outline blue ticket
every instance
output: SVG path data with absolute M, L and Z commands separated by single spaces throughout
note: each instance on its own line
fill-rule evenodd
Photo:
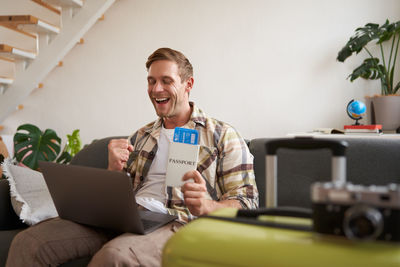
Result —
M 198 131 L 194 129 L 190 129 L 178 127 L 176 127 L 174 131 L 174 135 L 173 140 L 175 142 L 190 144 L 197 145 L 198 143 Z

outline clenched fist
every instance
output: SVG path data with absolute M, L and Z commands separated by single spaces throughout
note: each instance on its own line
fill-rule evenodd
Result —
M 133 146 L 131 145 L 127 139 L 113 139 L 109 142 L 108 147 L 108 170 L 118 171 L 122 171 L 126 162 L 128 161 L 129 155 L 133 150 Z

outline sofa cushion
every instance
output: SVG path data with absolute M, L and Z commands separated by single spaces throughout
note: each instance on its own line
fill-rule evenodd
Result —
M 17 166 L 12 163 L 11 159 L 8 159 L 2 164 L 5 176 L 6 176 L 10 184 L 11 203 L 16 213 L 25 224 L 33 225 L 43 220 L 54 217 L 58 215 L 44 179 L 42 173 L 25 167 Z

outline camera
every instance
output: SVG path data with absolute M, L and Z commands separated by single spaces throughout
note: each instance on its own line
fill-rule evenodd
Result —
M 313 230 L 318 233 L 343 236 L 353 240 L 379 240 L 395 242 L 400 242 L 400 187 L 396 184 L 392 184 L 385 186 L 377 186 L 373 185 L 369 186 L 356 185 L 349 183 L 340 183 L 329 182 L 325 183 L 314 183 L 311 189 Z

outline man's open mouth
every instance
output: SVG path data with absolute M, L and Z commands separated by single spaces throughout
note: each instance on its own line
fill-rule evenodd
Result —
M 170 98 L 155 98 L 155 101 L 159 104 L 163 104 L 168 102 Z

